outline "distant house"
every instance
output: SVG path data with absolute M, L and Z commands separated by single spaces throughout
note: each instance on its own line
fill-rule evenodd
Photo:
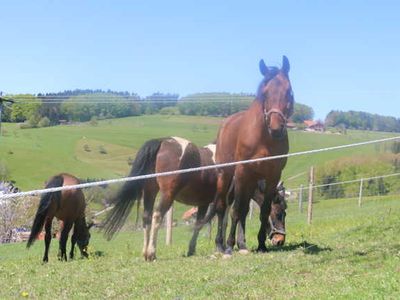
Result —
M 305 120 L 304 123 L 306 127 L 305 129 L 306 131 L 319 132 L 323 132 L 325 131 L 325 127 L 323 122 L 319 120 L 316 121 L 312 120 Z

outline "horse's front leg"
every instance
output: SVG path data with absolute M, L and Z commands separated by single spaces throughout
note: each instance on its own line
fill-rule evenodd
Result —
M 199 233 L 202 228 L 201 224 L 206 213 L 208 208 L 208 206 L 199 206 L 198 209 L 196 218 L 196 222 L 194 228 L 193 234 L 190 242 L 188 251 L 187 256 L 191 256 L 194 255 L 196 248 L 197 241 Z
M 68 237 L 68 235 L 72 227 L 72 225 L 73 223 L 69 221 L 65 221 L 63 227 L 61 234 L 59 245 L 59 260 L 63 261 L 63 260 L 67 261 L 67 256 L 66 245 Z
M 52 218 L 47 218 L 45 224 L 45 251 L 43 259 L 43 262 L 47 263 L 48 261 L 48 254 L 51 241 L 51 232 L 52 222 Z

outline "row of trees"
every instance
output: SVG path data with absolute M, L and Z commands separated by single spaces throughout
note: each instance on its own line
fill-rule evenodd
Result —
M 27 94 L 11 96 L 15 101 L 14 105 L 6 104 L 4 110 L 3 121 L 10 122 L 25 122 L 24 127 L 41 127 L 58 124 L 64 121 L 81 122 L 88 121 L 95 117 L 99 119 L 123 117 L 157 113 L 211 116 L 226 116 L 237 112 L 246 109 L 254 99 L 254 95 L 248 94 L 214 93 L 197 93 L 181 98 L 176 94 L 168 94 L 156 93 L 144 98 L 132 93 L 96 90 L 75 90 L 58 93 L 31 95 Z M 312 118 L 314 113 L 311 107 L 296 103 L 293 120 L 300 123 L 304 120 Z
M 342 127 L 350 129 L 369 130 L 377 131 L 394 132 L 400 132 L 400 120 L 393 117 L 385 116 L 363 112 L 357 111 L 350 111 L 346 112 L 333 110 L 327 116 L 325 122 L 325 126 L 336 127 Z

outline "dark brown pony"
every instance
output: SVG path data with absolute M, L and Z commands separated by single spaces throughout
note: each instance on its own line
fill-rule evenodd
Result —
M 288 154 L 289 146 L 286 127 L 287 120 L 293 112 L 294 101 L 290 81 L 288 75 L 290 67 L 288 59 L 284 56 L 281 69 L 266 66 L 262 59 L 259 64 L 260 70 L 264 78 L 259 86 L 256 98 L 247 110 L 228 117 L 221 126 L 218 135 L 216 153 L 216 163 L 221 163 L 265 157 L 283 154 Z M 231 256 L 235 242 L 237 226 L 238 230 L 237 244 L 240 251 L 246 252 L 245 228 L 246 218 L 249 208 L 249 200 L 258 180 L 265 180 L 266 184 L 264 201 L 261 206 L 260 215 L 261 226 L 258 235 L 258 251 L 266 251 L 265 243 L 269 218 L 271 210 L 277 197 L 277 185 L 280 180 L 282 171 L 286 164 L 287 158 L 242 165 L 229 168 L 221 168 L 218 174 L 217 193 L 214 205 L 218 215 L 218 230 L 216 240 L 217 249 Z M 224 244 L 222 220 L 226 206 L 226 198 L 231 180 L 234 180 L 234 198 L 231 215 L 232 222 L 226 249 Z M 283 215 L 279 213 L 272 218 L 272 224 L 282 224 Z M 275 244 L 283 244 L 285 235 L 279 234 L 275 236 L 281 240 Z M 205 219 L 209 219 L 209 213 Z
M 74 258 L 74 249 L 76 242 L 83 257 L 88 257 L 87 248 L 90 237 L 89 229 L 94 224 L 86 225 L 85 212 L 86 204 L 83 192 L 79 189 L 68 190 L 43 194 L 40 201 L 32 227 L 30 236 L 27 243 L 28 248 L 32 245 L 44 226 L 45 228 L 45 250 L 43 262 L 48 262 L 48 253 L 52 235 L 51 230 L 53 218 L 55 217 L 63 222 L 62 230 L 59 243 L 59 252 L 58 256 L 60 260 L 67 260 L 66 245 L 70 230 L 74 225 L 74 229 L 71 241 L 70 259 Z M 79 184 L 81 181 L 72 175 L 63 173 L 50 178 L 45 187 L 49 188 Z

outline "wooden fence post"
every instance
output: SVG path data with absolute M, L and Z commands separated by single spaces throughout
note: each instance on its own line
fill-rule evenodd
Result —
M 302 209 L 303 195 L 303 184 L 301 184 L 300 187 L 299 197 L 298 204 L 299 208 L 299 212 L 302 213 Z
M 172 243 L 172 235 L 173 217 L 173 205 L 171 205 L 171 206 L 167 213 L 166 214 L 166 245 L 171 245 Z
M 307 223 L 310 224 L 311 224 L 312 220 L 313 200 L 313 194 L 314 176 L 314 168 L 312 165 L 310 169 L 309 187 L 308 206 L 308 210 Z
M 359 197 L 358 202 L 358 206 L 361 207 L 362 201 L 363 185 L 363 183 L 364 179 L 362 178 L 360 182 Z

